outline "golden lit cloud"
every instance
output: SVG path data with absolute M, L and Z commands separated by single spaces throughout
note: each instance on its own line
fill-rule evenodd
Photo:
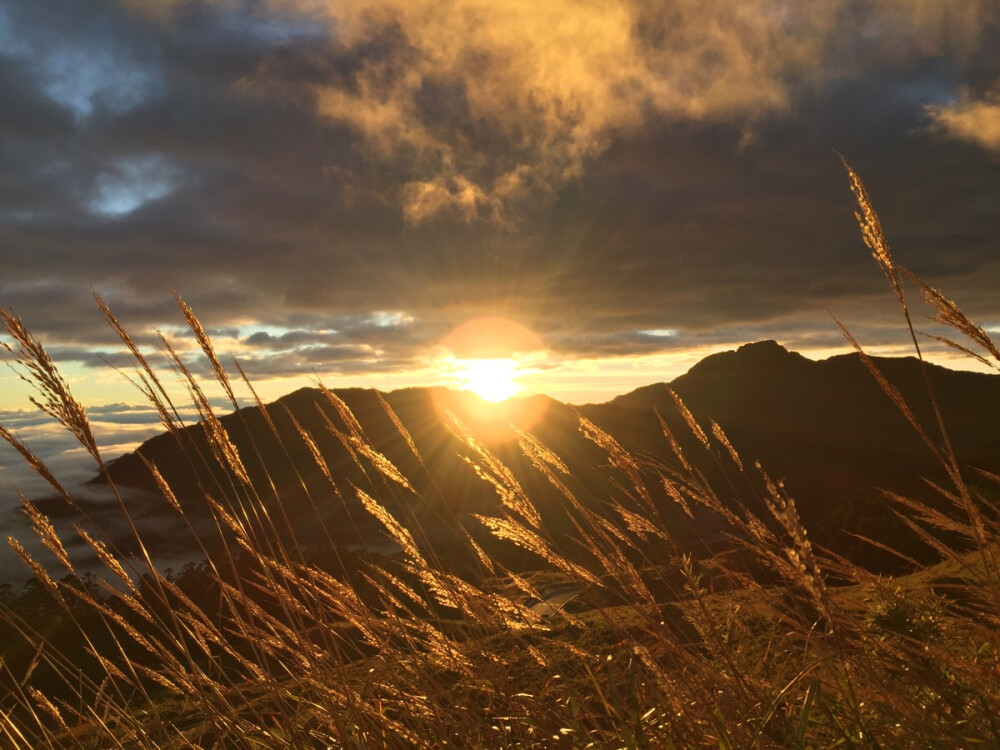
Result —
M 1000 90 L 985 99 L 975 99 L 965 98 L 954 104 L 928 107 L 927 111 L 936 128 L 955 138 L 973 143 L 987 150 L 1000 151 Z
M 485 209 L 493 216 L 497 215 L 498 201 L 484 192 L 482 188 L 461 176 L 448 179 L 438 177 L 430 181 L 412 181 L 404 185 L 401 195 L 404 217 L 408 223 L 417 224 L 434 215 L 448 209 L 456 211 L 467 221 L 471 221 Z
M 348 127 L 360 140 L 369 158 L 390 173 L 404 218 L 413 225 L 440 215 L 505 222 L 513 209 L 572 182 L 617 139 L 638 131 L 651 122 L 724 122 L 734 126 L 733 147 L 750 142 L 761 119 L 790 109 L 796 95 L 822 80 L 846 74 L 872 57 L 893 62 L 948 52 L 960 60 L 976 48 L 984 26 L 996 12 L 992 0 L 880 0 L 860 6 L 848 0 L 794 3 L 783 0 L 466 0 L 267 0 L 254 6 L 254 14 L 307 15 L 329 29 L 332 45 L 341 57 L 335 72 L 306 84 L 321 115 Z M 188 3 L 175 0 L 122 0 L 161 17 Z M 981 110 L 955 113 L 953 118 L 985 115 Z M 213 4 L 227 5 L 227 0 L 201 0 Z
M 920 0 L 883 0 L 864 12 L 843 1 L 800 4 L 776 0 L 677 0 L 635 3 L 618 0 L 453 0 L 356 0 L 328 4 L 324 9 L 340 44 L 355 51 L 390 44 L 391 52 L 367 57 L 353 75 L 351 85 L 319 85 L 316 92 L 320 112 L 360 133 L 371 154 L 403 168 L 411 175 L 399 194 L 405 218 L 413 224 L 447 211 L 468 221 L 477 218 L 503 219 L 505 208 L 573 181 L 616 138 L 639 129 L 652 117 L 668 121 L 725 121 L 742 127 L 744 141 L 760 118 L 788 109 L 796 87 L 829 75 L 830 50 L 843 43 L 843 28 L 859 26 L 887 55 L 930 54 L 945 47 L 972 48 L 984 10 L 981 2 L 924 2 Z
M 674 119 L 752 119 L 788 106 L 787 72 L 808 63 L 816 52 L 808 36 L 798 37 L 791 29 L 812 21 L 796 18 L 783 1 L 763 0 L 739 5 L 687 1 L 649 6 L 599 0 L 537 3 L 526 0 L 435 2 L 386 0 L 331 5 L 338 42 L 352 49 L 370 45 L 393 29 L 395 47 L 391 55 L 365 60 L 349 85 L 318 86 L 317 103 L 323 115 L 348 125 L 362 136 L 374 158 L 408 162 L 413 176 L 400 193 L 405 218 L 414 223 L 448 210 L 464 218 L 499 217 L 502 207 L 580 177 L 589 159 L 603 152 L 617 135 L 640 127 L 651 112 Z

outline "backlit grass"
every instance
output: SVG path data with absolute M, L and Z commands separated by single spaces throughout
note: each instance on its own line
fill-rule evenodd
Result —
M 597 426 L 581 418 L 579 429 L 602 453 L 600 468 L 616 489 L 608 499 L 580 497 L 556 446 L 521 433 L 518 444 L 540 477 L 557 489 L 573 533 L 552 534 L 530 494 L 490 447 L 456 417 L 450 426 L 463 442 L 469 469 L 497 492 L 494 513 L 448 518 L 446 499 L 414 488 L 435 485 L 405 473 L 376 448 L 346 403 L 329 390 L 321 409 L 328 429 L 343 444 L 366 479 L 344 498 L 312 433 L 297 424 L 297 436 L 330 484 L 327 492 L 301 484 L 320 524 L 324 503 L 351 505 L 358 528 L 378 525 L 399 550 L 391 554 L 335 545 L 344 529 L 324 529 L 332 543 L 321 549 L 299 546 L 285 509 L 255 477 L 279 471 L 253 451 L 239 451 L 183 359 L 166 349 L 200 416 L 205 441 L 191 440 L 158 373 L 103 303 L 98 304 L 135 360 L 131 378 L 151 402 L 199 477 L 199 497 L 179 496 L 152 462 L 148 466 L 171 513 L 190 522 L 206 559 L 174 573 L 159 570 L 135 522 L 127 555 L 96 530 L 78 531 L 106 568 L 103 578 L 80 573 L 48 518 L 25 501 L 35 532 L 61 563 L 60 573 L 47 570 L 12 540 L 36 582 L 3 598 L 0 737 L 14 748 L 369 747 L 984 747 L 1000 745 L 1000 579 L 997 564 L 997 513 L 977 489 L 999 477 L 977 475 L 975 488 L 955 458 L 943 423 L 922 425 L 868 357 L 872 373 L 952 480 L 934 507 L 897 497 L 898 513 L 943 562 L 909 576 L 885 579 L 811 544 L 792 497 L 751 458 L 741 456 L 718 425 L 676 403 L 697 445 L 731 480 L 757 489 L 753 507 L 728 487 L 711 486 L 664 422 L 665 440 L 676 460 L 654 465 L 648 457 L 633 456 Z M 914 281 L 940 320 L 965 338 L 952 344 L 996 366 L 1000 352 L 954 303 L 895 264 L 862 183 L 848 167 L 863 232 L 913 332 L 904 282 Z M 107 468 L 84 411 L 42 347 L 12 311 L 2 312 L 12 351 L 39 392 L 38 405 L 76 437 L 102 473 Z M 712 554 L 698 554 L 670 523 L 649 482 L 661 482 L 681 513 L 706 512 L 724 520 L 731 541 Z M 232 379 L 191 309 L 179 302 L 215 377 L 236 409 L 239 393 L 257 399 L 246 378 Z M 14 434 L 0 432 L 68 504 L 75 498 Z M 463 541 L 460 550 L 436 546 L 425 504 Z M 530 608 L 555 590 L 576 595 L 554 613 L 542 617 Z M 531 564 L 512 565 L 496 551 L 497 540 L 520 549 Z M 400 441 L 424 465 L 414 441 L 383 399 Z M 211 519 L 212 529 L 195 528 L 193 502 Z M 289 445 L 283 475 L 297 472 Z M 134 512 L 111 481 L 125 517 Z M 267 411 L 256 401 L 270 429 L 279 435 Z

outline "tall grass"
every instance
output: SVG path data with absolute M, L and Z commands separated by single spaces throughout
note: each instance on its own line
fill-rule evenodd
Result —
M 77 532 L 106 568 L 103 579 L 79 572 L 49 519 L 25 499 L 32 527 L 65 571 L 59 578 L 10 540 L 39 583 L 7 598 L 0 615 L 4 632 L 0 736 L 12 748 L 393 747 L 953 747 L 1000 746 L 1000 577 L 997 566 L 998 513 L 975 488 L 1000 477 L 980 474 L 972 484 L 955 457 L 944 424 L 920 425 L 899 393 L 845 330 L 873 374 L 951 478 L 935 507 L 897 496 L 898 515 L 942 558 L 942 564 L 897 580 L 883 578 L 812 544 L 791 496 L 759 466 L 740 456 L 717 423 L 706 429 L 678 398 L 676 405 L 695 440 L 681 441 L 661 422 L 676 460 L 664 464 L 629 453 L 611 436 L 581 416 L 578 429 L 603 453 L 601 468 L 616 492 L 609 498 L 582 497 L 558 451 L 528 433 L 517 434 L 519 448 L 560 497 L 573 533 L 556 535 L 547 529 L 536 503 L 504 462 L 455 416 L 450 426 L 463 443 L 468 467 L 497 492 L 496 511 L 471 518 L 449 517 L 433 481 L 407 475 L 375 446 L 344 400 L 324 388 L 323 419 L 366 478 L 344 498 L 314 435 L 296 421 L 296 433 L 330 486 L 322 493 L 306 482 L 288 444 L 282 457 L 265 462 L 257 448 L 239 450 L 189 368 L 164 340 L 164 348 L 197 410 L 204 440 L 194 440 L 158 374 L 102 300 L 97 303 L 135 361 L 131 379 L 155 408 L 199 480 L 199 497 L 180 496 L 151 461 L 146 465 L 171 512 L 189 523 L 206 561 L 174 575 L 158 568 L 99 450 L 86 415 L 44 350 L 12 311 L 0 311 L 16 357 L 39 393 L 36 403 L 78 439 L 107 479 L 133 536 L 124 550 L 82 520 Z M 329 502 L 364 508 L 400 550 L 390 557 L 338 547 L 331 528 L 323 555 L 308 554 L 274 488 L 275 461 L 286 461 L 321 526 Z M 914 281 L 939 318 L 969 343 L 947 342 L 997 367 L 998 349 L 951 301 L 895 264 L 862 182 L 848 165 L 862 231 L 899 302 L 919 356 L 903 281 Z M 190 307 L 177 301 L 232 406 L 247 391 L 275 438 L 280 433 L 240 369 L 234 383 Z M 695 511 L 723 518 L 731 541 L 721 553 L 698 556 L 668 518 L 692 516 Z M 438 549 L 413 507 L 425 502 L 464 543 L 461 552 Z M 75 498 L 15 434 L 0 432 L 67 503 Z M 493 553 L 497 539 L 522 549 L 537 562 L 514 569 Z M 532 608 L 552 584 L 580 596 L 566 607 Z M 427 471 L 415 441 L 383 398 L 383 408 L 419 467 Z M 697 468 L 708 457 L 733 484 L 713 487 Z M 208 508 L 209 530 L 192 519 L 195 502 Z M 652 485 L 661 485 L 676 508 L 663 508 Z M 756 487 L 754 503 L 731 487 Z

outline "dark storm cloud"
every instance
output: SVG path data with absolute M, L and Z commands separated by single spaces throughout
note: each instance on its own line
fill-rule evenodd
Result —
M 261 376 L 318 371 L 365 374 L 412 368 L 435 340 L 470 316 L 505 315 L 533 327 L 563 357 L 650 354 L 737 336 L 807 342 L 837 337 L 825 309 L 879 336 L 891 305 L 853 223 L 851 199 L 835 149 L 845 154 L 866 180 L 899 261 L 925 275 L 977 315 L 1000 322 L 995 296 L 1000 215 L 1000 11 L 994 2 L 725 2 L 585 3 L 263 2 L 0 0 L 0 303 L 16 307 L 31 328 L 56 345 L 57 357 L 91 365 L 121 361 L 114 335 L 92 305 L 91 288 L 101 294 L 143 346 L 156 346 L 155 325 L 194 349 L 169 291 L 175 287 L 231 352 Z

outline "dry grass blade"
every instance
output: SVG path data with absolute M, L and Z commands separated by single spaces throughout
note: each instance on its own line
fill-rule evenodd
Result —
M 414 494 L 418 494 L 409 481 L 389 459 L 368 443 L 357 438 L 351 440 L 357 453 L 368 459 L 381 475 L 393 481 Z
M 63 732 L 70 733 L 70 729 L 58 708 L 48 697 L 33 687 L 29 686 L 28 691 L 34 699 L 39 707 L 54 720 Z
M 957 551 L 928 531 L 921 525 L 907 515 L 893 508 L 894 515 L 912 531 L 930 548 L 934 550 L 942 560 L 951 560 L 958 563 L 960 559 Z
M 155 464 L 146 458 L 141 452 L 137 454 L 152 476 L 156 485 L 164 497 L 176 512 L 183 515 L 183 511 L 178 501 L 174 492 L 162 475 L 160 471 Z
M 507 540 L 535 554 L 569 575 L 573 578 L 584 581 L 595 586 L 602 585 L 598 577 L 582 566 L 569 560 L 556 553 L 546 541 L 536 533 L 515 520 L 510 518 L 499 518 L 473 514 L 483 524 L 498 538 Z
M 725 447 L 731 458 L 738 468 L 740 472 L 744 471 L 742 462 L 737 452 L 730 442 L 726 434 L 718 423 L 712 420 L 711 425 L 712 432 L 715 437 Z
M 138 388 L 156 410 L 165 429 L 172 433 L 176 433 L 180 426 L 176 411 L 166 390 L 156 372 L 142 353 L 135 342 L 100 296 L 95 292 L 94 297 L 98 307 L 113 330 L 126 346 L 133 358 L 140 367 Z
M 68 385 L 39 341 L 26 329 L 21 320 L 13 311 L 0 308 L 0 316 L 7 332 L 16 343 L 16 349 L 10 349 L 16 356 L 16 361 L 28 373 L 19 377 L 35 389 L 40 398 L 30 398 L 32 403 L 55 419 L 77 438 L 100 466 L 101 457 L 84 408 L 73 396 Z
M 851 191 L 855 196 L 859 209 L 855 215 L 861 229 L 863 240 L 872 252 L 874 258 L 891 284 L 901 307 L 906 310 L 906 302 L 898 272 L 884 235 L 880 221 L 867 192 L 860 178 L 841 154 L 840 159 L 848 173 Z
M 968 487 L 962 477 L 960 467 L 930 381 L 896 268 L 888 251 L 877 215 L 858 176 L 841 156 L 850 178 L 852 189 L 856 195 L 861 212 L 858 217 L 865 240 L 873 250 L 877 260 L 889 276 L 901 307 L 916 355 L 920 361 L 924 384 L 931 403 L 937 427 L 944 447 L 944 451 L 938 451 L 903 402 L 894 388 L 888 389 L 880 373 L 866 361 L 880 383 L 931 449 L 950 477 L 962 500 L 963 508 L 968 515 L 976 535 L 977 546 L 987 562 L 987 542 L 982 516 L 972 500 Z M 956 313 L 942 296 L 931 293 L 931 305 L 942 304 L 946 319 L 958 315 L 955 321 L 961 326 L 976 328 L 970 322 L 966 325 L 960 312 Z M 860 353 L 860 347 L 837 320 L 841 329 Z M 997 606 L 1000 610 L 1000 590 L 996 596 Z M 969 330 L 974 335 L 979 335 L 973 330 Z
M 669 496 L 689 519 L 693 519 L 693 514 L 690 507 L 681 490 L 673 480 L 661 472 L 660 476 L 662 485 Z
M 471 549 L 478 560 L 485 570 L 494 575 L 497 571 L 493 561 L 471 535 L 464 525 L 460 525 L 463 540 L 467 546 Z
M 67 606 L 57 585 L 43 565 L 42 565 L 29 554 L 18 540 L 12 537 L 8 537 L 8 545 L 22 561 L 27 565 L 34 575 L 37 580 L 42 584 L 52 597 L 64 607 Z
M 931 334 L 921 333 L 921 335 L 938 342 L 950 348 L 960 352 L 964 355 L 992 369 L 1000 369 L 997 364 L 975 351 L 944 336 L 940 336 Z
M 313 437 L 299 422 L 289 408 L 283 404 L 287 416 L 288 416 L 300 437 L 308 448 L 312 457 L 328 482 L 332 488 L 336 489 L 336 483 L 331 473 L 325 457 L 320 450 Z M 274 434 L 279 434 L 274 429 Z
M 172 365 L 181 377 L 201 420 L 206 419 L 212 412 L 211 406 L 200 385 L 189 368 L 171 344 L 162 333 L 158 333 L 160 344 L 163 350 L 167 355 Z
M 833 633 L 834 625 L 828 592 L 806 531 L 801 522 L 793 499 L 786 493 L 781 485 L 774 482 L 762 469 L 758 463 L 757 467 L 763 477 L 767 491 L 766 501 L 771 512 L 791 539 L 791 545 L 784 546 L 784 552 L 796 570 L 797 575 L 792 576 L 792 581 L 802 584 L 811 596 L 818 611 L 824 619 L 828 633 Z
M 904 273 L 919 286 L 925 302 L 936 311 L 935 321 L 941 324 L 952 328 L 965 336 L 988 353 L 996 362 L 991 362 L 978 354 L 949 340 L 939 337 L 935 338 L 992 367 L 996 368 L 1000 358 L 1000 351 L 982 327 L 970 320 L 955 302 L 946 297 L 938 290 L 930 286 L 913 273 L 903 268 Z
M 624 474 L 630 483 L 630 488 L 636 492 L 645 504 L 646 508 L 652 515 L 656 516 L 656 509 L 642 476 L 641 470 L 635 459 L 626 451 L 622 447 L 615 438 L 582 415 L 578 415 L 579 427 L 582 434 L 604 450 L 607 454 L 612 465 Z
M 840 321 L 834 316 L 834 321 L 846 339 L 853 347 L 863 363 L 900 413 L 907 421 L 939 462 L 947 467 L 948 463 L 946 458 L 932 441 L 902 395 L 896 387 L 887 380 L 871 358 L 863 349 L 860 344 Z
M 11 712 L 0 710 L 0 730 L 2 730 L 3 734 L 10 743 L 11 750 L 36 750 L 33 742 L 28 739 L 12 717 Z
M 141 595 L 132 578 L 117 559 L 103 542 L 95 538 L 84 529 L 79 526 L 75 526 L 75 531 L 93 551 L 102 564 L 120 580 L 136 597 Z
M 921 563 L 912 557 L 903 553 L 884 543 L 864 535 L 848 532 L 850 536 L 859 540 L 873 547 L 889 554 L 903 561 L 913 570 L 917 570 L 922 567 Z M 870 580 L 870 576 L 865 576 L 866 580 Z
M 376 390 L 375 392 L 380 404 L 392 423 L 403 438 L 411 452 L 420 464 L 426 469 L 422 456 L 416 446 L 411 435 L 395 411 L 387 401 L 381 391 Z
M 541 472 L 543 467 L 549 467 L 559 472 L 562 476 L 567 477 L 571 476 L 570 470 L 557 454 L 545 446 L 533 435 L 516 429 L 515 433 L 521 448 L 524 453 Z
M 510 469 L 486 445 L 479 441 L 457 416 L 449 410 L 446 414 L 448 428 L 479 457 L 479 463 L 466 456 L 461 457 L 476 473 L 482 480 L 493 486 L 504 507 L 516 513 L 536 529 L 540 529 L 542 524 L 541 516 Z
M 655 537 L 664 540 L 669 539 L 665 531 L 644 516 L 633 512 L 617 504 L 614 509 L 622 518 L 625 522 L 629 530 L 644 537 Z
M 264 419 L 273 435 L 280 440 L 280 436 L 272 419 L 270 412 L 263 403 L 252 383 L 239 361 L 234 359 L 233 363 L 239 373 L 244 384 L 250 392 L 258 409 L 258 411 Z
M 24 495 L 19 493 L 22 503 L 22 509 L 29 519 L 36 534 L 43 543 L 56 557 L 67 570 L 73 572 L 73 566 L 68 555 L 49 518 L 40 512 L 34 503 L 29 500 Z
M 378 520 L 386 529 L 393 540 L 402 548 L 404 552 L 413 562 L 426 569 L 428 566 L 423 556 L 420 552 L 412 535 L 388 510 L 368 494 L 355 486 L 355 492 L 366 511 Z
M 247 489 L 253 486 L 246 469 L 237 447 L 233 442 L 220 420 L 209 410 L 203 416 L 201 426 L 214 455 L 220 466 L 228 467 Z
M 224 389 L 235 410 L 239 408 L 228 377 L 215 352 L 214 346 L 192 309 L 186 303 L 174 289 L 174 297 L 185 319 L 195 336 L 203 352 L 209 361 L 217 380 Z
M 346 402 L 335 393 L 327 388 L 321 383 L 317 384 L 323 394 L 334 407 L 352 437 L 364 440 L 365 436 L 363 428 Z
M 575 495 L 564 482 L 562 477 L 570 477 L 571 473 L 560 458 L 530 434 L 515 430 L 521 450 L 529 459 L 532 464 L 549 482 L 569 504 L 575 513 L 582 517 L 586 515 L 582 505 Z
M 680 445 L 676 439 L 672 431 L 664 419 L 659 409 L 654 409 L 655 413 L 663 433 L 667 439 L 673 453 L 680 462 L 684 470 L 689 473 L 693 471 Z
M 28 448 L 26 444 L 0 423 L 0 437 L 20 454 L 34 473 L 42 478 L 70 505 L 78 509 L 77 504 L 41 459 Z
M 504 466 L 498 474 L 492 470 L 498 465 L 487 460 L 481 464 L 467 456 L 461 456 L 462 460 L 471 467 L 478 477 L 493 487 L 497 494 L 503 507 L 520 517 L 537 529 L 541 528 L 542 520 L 540 514 L 524 493 L 519 484 L 512 476 L 504 476 L 510 472 Z
M 679 412 L 682 416 L 692 433 L 705 448 L 707 450 L 712 450 L 709 441 L 704 431 L 679 395 L 670 388 L 668 391 L 674 401 Z

